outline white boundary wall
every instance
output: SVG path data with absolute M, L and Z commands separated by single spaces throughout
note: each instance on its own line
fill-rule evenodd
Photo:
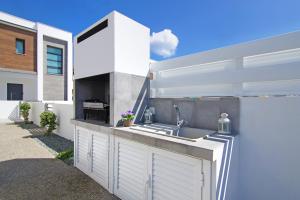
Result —
M 244 96 L 267 95 L 287 95 L 300 94 L 300 31 L 265 39 L 259 40 L 227 47 L 176 58 L 158 62 L 151 63 L 151 71 L 154 75 L 154 79 L 151 83 L 151 93 L 152 97 L 180 97 L 203 96 Z
M 19 107 L 19 101 L 0 101 L 0 122 L 18 121 L 20 120 Z
M 267 98 L 249 97 L 241 97 L 241 123 L 239 139 L 240 140 L 239 173 L 238 175 L 239 179 L 238 185 L 239 199 L 246 200 L 274 199 L 272 200 L 287 199 L 300 199 L 299 181 L 300 179 L 300 161 L 299 157 L 300 147 L 300 119 L 299 115 L 300 111 L 300 97 L 271 97 Z
M 35 124 L 39 126 L 40 124 L 40 114 L 44 111 L 45 107 L 45 103 L 51 104 L 51 109 L 57 116 L 58 126 L 54 133 L 65 138 L 73 141 L 74 127 L 70 120 L 74 117 L 73 112 L 74 114 L 73 107 L 73 103 L 67 102 L 60 102 L 28 102 L 31 104 L 31 108 L 29 118 Z M 22 121 L 20 114 L 19 106 L 21 102 L 19 101 L 0 101 L 0 123 L 15 122 Z
M 44 111 L 45 107 L 45 103 L 47 103 L 52 106 L 51 111 L 53 111 L 57 116 L 58 125 L 57 130 L 54 131 L 56 134 L 73 141 L 74 129 L 74 127 L 72 123 L 71 125 L 71 120 L 73 117 L 74 110 L 73 109 L 73 104 L 68 102 L 31 102 L 32 107 L 30 116 L 30 120 L 32 120 L 36 125 L 40 125 L 40 114 Z
M 156 98 L 173 97 L 226 96 L 240 96 L 241 106 L 239 146 L 238 194 L 238 200 L 269 199 L 300 199 L 299 181 L 300 177 L 300 162 L 299 158 L 300 146 L 300 115 L 300 31 L 275 37 L 208 51 L 154 63 L 150 64 L 154 79 L 151 83 L 151 96 Z

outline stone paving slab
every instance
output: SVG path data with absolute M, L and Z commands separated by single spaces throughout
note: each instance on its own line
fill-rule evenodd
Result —
M 32 200 L 36 199 L 43 200 L 57 200 L 55 199 L 68 200 L 82 200 L 94 199 L 101 200 L 117 200 L 117 198 L 112 195 L 93 180 L 77 169 L 64 163 L 61 161 L 54 158 L 54 155 L 32 138 L 27 137 L 31 135 L 30 132 L 14 124 L 0 124 L 0 200 Z

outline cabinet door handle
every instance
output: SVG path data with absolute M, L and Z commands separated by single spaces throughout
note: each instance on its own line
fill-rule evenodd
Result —
M 201 172 L 202 177 L 201 182 L 202 180 L 202 187 L 206 186 L 205 185 L 205 179 L 204 172 Z
M 148 181 L 148 188 L 152 188 L 152 176 L 150 174 L 148 177 L 147 183 Z
M 149 188 L 151 192 L 152 182 L 152 176 L 150 175 L 148 175 L 148 178 L 145 184 L 145 190 L 146 200 L 148 200 L 149 196 Z
M 87 153 L 87 155 L 90 159 L 92 157 L 92 153 L 90 149 Z
M 91 159 L 92 153 L 91 147 L 88 148 L 87 157 L 89 159 Z

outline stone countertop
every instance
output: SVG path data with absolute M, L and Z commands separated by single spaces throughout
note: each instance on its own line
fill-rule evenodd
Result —
M 71 119 L 71 123 L 77 126 L 78 126 L 94 131 L 99 132 L 112 134 L 113 132 L 112 126 L 108 125 L 110 124 L 101 123 L 94 121 L 85 120 L 77 119 Z
M 217 160 L 224 147 L 224 143 L 216 141 L 209 140 L 204 138 L 200 138 L 195 140 L 181 139 L 179 138 L 166 136 L 138 130 L 134 130 L 129 127 L 111 127 L 106 125 L 100 124 L 92 123 L 82 120 L 74 120 L 74 119 L 70 121 L 75 125 L 95 131 L 111 134 L 127 139 L 151 146 L 181 154 L 182 154 L 205 160 L 213 161 Z
M 113 127 L 112 129 L 114 130 L 113 134 L 118 136 L 124 138 L 144 144 L 162 149 L 163 149 L 177 153 L 183 154 L 206 160 L 215 161 L 221 152 L 223 151 L 224 143 L 215 141 L 207 140 L 208 139 L 201 138 L 194 140 L 189 140 L 166 136 L 143 131 L 135 130 L 129 128 L 131 127 Z

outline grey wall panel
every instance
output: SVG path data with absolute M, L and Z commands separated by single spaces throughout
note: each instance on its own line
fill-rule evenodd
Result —
M 186 126 L 190 127 L 206 129 L 217 130 L 217 122 L 222 112 L 225 112 L 229 114 L 229 118 L 231 119 L 233 131 L 237 132 L 239 131 L 240 117 L 240 105 L 239 98 L 233 97 L 205 97 L 201 98 L 196 98 L 192 99 L 184 98 L 151 98 L 149 101 L 149 106 L 155 107 L 156 114 L 155 117 L 156 122 L 168 124 L 176 124 L 176 113 L 173 105 L 177 104 L 180 110 L 181 118 L 188 122 Z
M 44 74 L 43 83 L 43 99 L 46 100 L 67 100 L 67 81 L 68 83 L 67 76 L 67 54 L 68 56 L 67 47 L 67 42 L 55 39 L 54 38 L 44 37 L 44 47 L 43 45 L 44 50 L 43 55 L 44 55 L 43 70 L 43 76 Z M 63 74 L 61 75 L 51 75 L 47 73 L 47 47 L 48 45 L 59 48 L 63 49 Z

